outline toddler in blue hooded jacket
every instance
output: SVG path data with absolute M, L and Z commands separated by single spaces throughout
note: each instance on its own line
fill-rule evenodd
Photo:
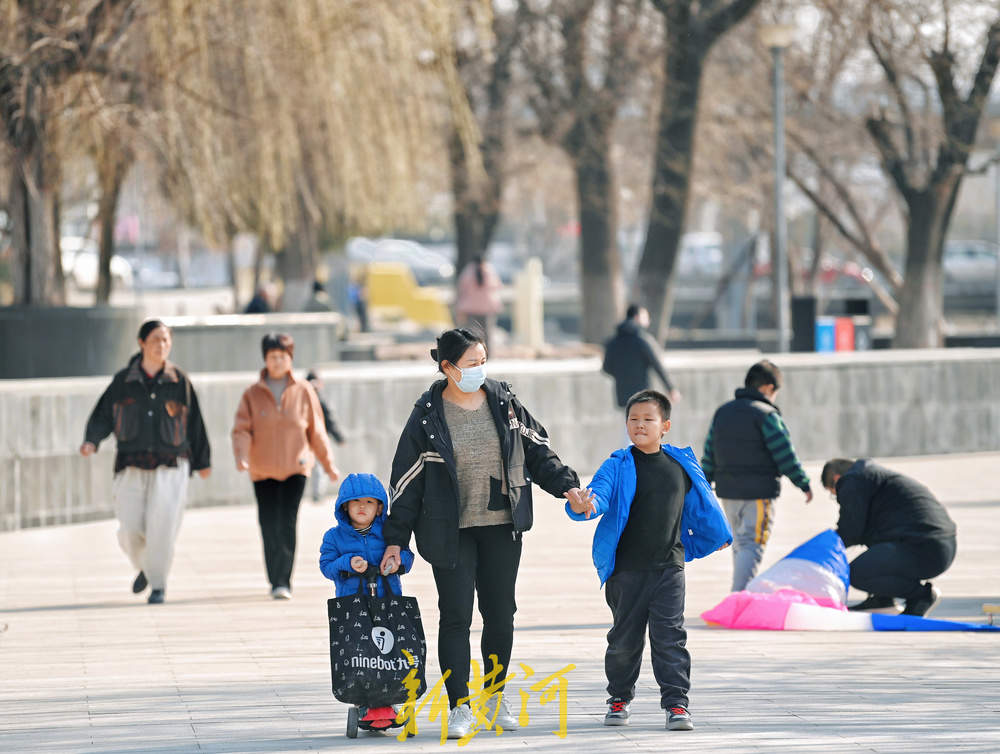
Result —
M 337 597 L 358 593 L 364 573 L 370 564 L 378 568 L 384 554 L 383 524 L 386 518 L 387 495 L 384 487 L 376 475 L 355 473 L 347 476 L 341 484 L 335 506 L 335 515 L 338 525 L 325 532 L 320 552 L 320 569 L 324 576 L 335 582 Z M 387 578 L 377 580 L 378 596 L 385 596 L 384 583 L 386 579 L 394 593 L 401 594 L 400 574 L 411 570 L 414 554 L 408 549 L 403 549 L 400 555 L 401 563 L 395 563 L 395 568 Z

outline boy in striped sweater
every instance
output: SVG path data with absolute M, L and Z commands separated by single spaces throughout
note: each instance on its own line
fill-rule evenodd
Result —
M 708 480 L 714 482 L 716 495 L 722 503 L 734 534 L 733 550 L 734 566 L 732 591 L 740 591 L 756 575 L 773 525 L 775 500 L 780 493 L 780 476 L 785 475 L 805 494 L 807 503 L 813 499 L 809 478 L 803 469 L 792 445 L 789 434 L 774 400 L 781 386 L 781 371 L 769 360 L 762 360 L 751 367 L 746 375 L 744 388 L 736 390 L 734 399 L 722 405 L 715 413 L 705 443 L 701 465 Z

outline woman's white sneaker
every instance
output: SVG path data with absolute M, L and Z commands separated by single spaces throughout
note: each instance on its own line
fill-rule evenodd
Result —
M 505 730 L 515 730 L 520 727 L 518 719 L 514 716 L 509 707 L 505 698 L 502 693 L 496 693 L 485 702 L 485 714 L 487 718 L 493 721 L 494 728 L 501 728 Z
M 469 734 L 472 729 L 474 721 L 472 711 L 468 705 L 461 705 L 451 709 L 449 715 L 447 737 L 450 739 L 459 739 Z

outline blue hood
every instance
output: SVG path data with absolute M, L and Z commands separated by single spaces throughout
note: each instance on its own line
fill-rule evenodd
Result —
M 351 473 L 341 483 L 335 506 L 337 511 L 338 520 L 349 523 L 346 519 L 339 518 L 343 504 L 352 500 L 368 497 L 379 500 L 383 503 L 383 513 L 388 506 L 388 498 L 385 488 L 376 475 L 367 473 Z

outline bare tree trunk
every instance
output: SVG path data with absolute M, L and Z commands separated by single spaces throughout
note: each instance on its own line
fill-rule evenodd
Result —
M 697 45 L 667 31 L 670 37 L 666 54 L 661 108 L 657 133 L 652 194 L 652 204 L 647 233 L 638 270 L 637 284 L 641 303 L 649 310 L 651 322 L 650 330 L 659 339 L 665 336 L 672 312 L 672 294 L 670 284 L 679 250 L 689 199 L 694 137 L 703 60 Z
M 449 141 L 449 149 L 454 209 L 453 213 L 454 219 L 456 246 L 456 281 L 458 275 L 471 260 L 484 254 L 488 240 L 485 236 L 486 217 L 483 211 L 476 181 L 470 176 L 468 163 L 463 142 L 457 131 L 453 131 Z
M 131 157 L 116 147 L 106 143 L 104 152 L 99 158 L 98 173 L 101 193 L 98 204 L 97 222 L 100 229 L 98 278 L 95 299 L 97 305 L 108 304 L 112 288 L 111 261 L 114 250 L 114 229 L 121 190 L 131 163 Z
M 64 306 L 66 302 L 66 287 L 65 272 L 62 265 L 61 254 L 61 200 L 59 191 L 54 191 L 52 197 L 52 227 L 54 231 L 52 240 L 53 246 L 52 250 L 54 265 L 55 289 L 55 302 Z
M 279 255 L 277 267 L 283 282 L 283 292 L 281 298 L 281 310 L 289 312 L 302 311 L 311 296 L 312 286 L 315 279 L 318 259 L 319 229 L 316 221 L 303 204 L 300 209 L 298 226 Z
M 484 170 L 488 171 L 485 179 L 473 177 L 462 139 L 457 131 L 453 131 L 449 141 L 449 150 L 454 208 L 454 220 L 456 244 L 455 279 L 473 258 L 485 256 L 499 219 L 502 187 L 501 167 L 497 160 L 502 154 L 503 144 L 484 142 L 482 146 L 482 155 Z
M 581 339 L 589 343 L 603 343 L 612 333 L 616 322 L 622 317 L 624 310 L 624 285 L 616 236 L 617 228 L 617 194 L 610 158 L 610 121 L 605 124 L 581 124 L 577 131 L 588 130 L 577 140 L 569 139 L 575 146 L 570 153 L 575 171 L 579 212 L 581 264 L 581 298 L 582 302 Z
M 823 218 L 817 209 L 813 214 L 813 222 L 811 230 L 811 243 L 813 254 L 808 273 L 808 294 L 816 297 L 819 297 L 819 279 L 822 262 L 823 249 L 825 240 Z
M 959 183 L 957 179 L 944 186 L 911 195 L 908 203 L 907 248 L 903 285 L 899 301 L 899 312 L 893 346 L 899 348 L 916 348 L 939 347 L 943 345 L 943 307 L 942 270 L 943 246 Z
M 12 221 L 13 263 L 12 276 L 15 304 L 34 306 L 64 303 L 63 292 L 58 289 L 56 258 L 59 243 L 57 230 L 54 226 L 55 213 L 55 194 L 45 182 L 43 147 L 37 140 L 33 146 L 16 154 L 13 161 L 9 202 Z
M 227 264 L 231 280 L 233 307 L 233 311 L 238 313 L 243 309 L 240 296 L 240 291 L 236 249 L 235 246 L 235 235 L 231 231 L 227 236 L 226 246 L 227 254 Z
M 252 295 L 256 295 L 261 285 L 261 275 L 263 267 L 263 260 L 266 254 L 272 251 L 270 242 L 263 237 L 258 237 L 254 253 L 253 280 L 253 291 Z

